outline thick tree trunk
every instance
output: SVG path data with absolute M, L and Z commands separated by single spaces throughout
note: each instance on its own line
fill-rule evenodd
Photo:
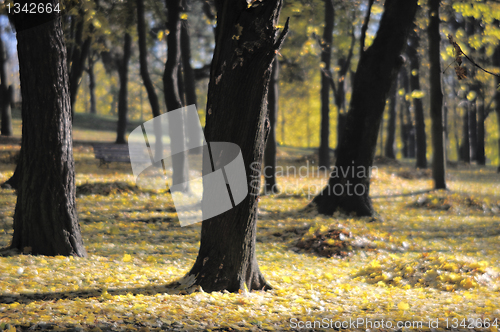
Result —
M 89 55 L 88 60 L 88 68 L 89 84 L 90 104 L 90 112 L 91 114 L 95 114 L 97 113 L 96 106 L 95 85 L 94 64 L 94 60 L 92 55 Z
M 119 77 L 120 85 L 118 101 L 118 114 L 117 133 L 116 144 L 126 144 L 126 133 L 128 118 L 127 120 L 128 114 L 128 66 L 131 54 L 131 42 L 132 38 L 127 31 L 124 38 L 123 54 L 121 58 L 117 59 L 116 58 Z
M 181 58 L 180 38 L 181 30 L 181 23 L 179 16 L 181 9 L 180 4 L 180 0 L 165 0 L 168 11 L 168 24 L 169 33 L 167 39 L 167 59 L 163 75 L 164 93 L 165 100 L 168 112 L 176 110 L 183 106 L 180 98 L 178 77 L 179 65 Z M 183 151 L 172 156 L 172 166 L 173 170 L 172 181 L 172 185 L 176 185 L 176 191 L 189 192 L 188 171 L 189 171 L 188 158 L 188 153 L 186 150 L 185 132 L 184 123 L 174 123 L 169 120 L 169 134 L 177 139 L 171 139 L 172 150 L 179 151 Z M 183 184 L 183 187 L 178 185 Z
M 395 150 L 395 145 L 396 123 L 396 107 L 397 93 L 398 81 L 397 78 L 394 82 L 389 95 L 389 103 L 388 107 L 389 113 L 389 119 L 387 129 L 387 139 L 385 143 L 385 157 L 392 159 L 396 159 Z
M 446 189 L 446 182 L 445 178 L 446 170 L 445 133 L 444 128 L 443 105 L 443 95 L 441 81 L 440 46 L 440 35 L 439 28 L 440 18 L 439 14 L 440 0 L 429 0 L 429 24 L 428 28 L 429 48 L 430 75 L 429 79 L 430 83 L 430 111 L 432 123 L 432 138 L 433 152 L 432 171 L 435 189 Z
M 264 176 L 265 180 L 264 187 L 264 194 L 275 194 L 279 192 L 279 189 L 276 182 L 276 153 L 277 149 L 276 142 L 276 131 L 275 131 L 279 100 L 278 97 L 278 88 L 279 66 L 278 58 L 276 58 L 273 63 L 271 77 L 270 77 L 268 93 L 268 117 L 269 133 L 267 139 L 264 155 Z
M 189 274 L 196 278 L 195 284 L 199 285 L 206 291 L 214 291 L 227 290 L 233 293 L 246 288 L 250 290 L 263 290 L 270 288 L 259 270 L 255 253 L 256 239 L 257 207 L 260 184 L 260 176 L 266 133 L 265 123 L 267 110 L 266 103 L 268 83 L 271 73 L 271 64 L 288 28 L 288 22 L 285 26 L 285 31 L 278 39 L 276 26 L 282 4 L 281 0 L 263 1 L 256 6 L 248 8 L 246 1 L 221 0 L 216 2 L 218 8 L 216 42 L 209 86 L 205 135 L 207 142 L 230 142 L 239 145 L 244 160 L 249 193 L 241 203 L 225 213 L 204 221 L 202 225 L 200 250 L 196 261 Z M 204 187 L 204 198 L 210 194 L 209 188 Z
M 331 215 L 338 209 L 364 216 L 373 215 L 374 211 L 369 197 L 370 173 L 374 158 L 378 133 L 389 91 L 403 61 L 401 56 L 417 7 L 417 0 L 398 1 L 394 0 L 386 0 L 384 5 L 385 9 L 380 22 L 380 26 L 373 44 L 365 51 L 361 55 L 354 80 L 350 109 L 347 115 L 345 131 L 338 149 L 335 168 L 330 177 L 329 183 L 313 201 L 320 213 Z
M 415 115 L 416 151 L 416 168 L 427 168 L 427 160 L 426 156 L 427 148 L 423 103 L 421 98 L 413 98 L 413 106 Z M 409 42 L 407 52 L 410 62 L 410 86 L 412 92 L 421 90 L 420 83 L 420 61 L 417 50 L 419 46 L 420 38 L 418 34 L 415 30 L 411 30 L 409 38 Z
M 12 136 L 13 133 L 12 128 L 12 124 L 11 109 L 10 107 L 12 99 L 12 87 L 8 85 L 7 74 L 7 53 L 5 49 L 3 41 L 0 34 L 0 101 L 1 123 L 0 134 L 4 136 Z
M 63 36 L 60 17 L 54 14 L 17 14 L 12 17 L 17 31 L 18 51 L 22 101 L 22 116 L 23 120 L 21 158 L 21 173 L 14 218 L 14 232 L 11 247 L 26 252 L 45 255 L 63 255 L 86 256 L 78 222 L 75 198 L 75 176 L 72 146 L 71 109 L 66 61 L 66 49 Z M 52 1 L 52 6 L 56 5 L 57 1 Z
M 325 8 L 325 24 L 323 38 L 321 45 L 322 49 L 321 54 L 321 89 L 320 93 L 321 97 L 321 121 L 320 136 L 319 159 L 319 166 L 328 169 L 330 168 L 330 149 L 329 145 L 330 125 L 330 80 L 332 79 L 331 66 L 331 50 L 333 37 L 334 21 L 334 9 L 333 0 L 324 0 Z

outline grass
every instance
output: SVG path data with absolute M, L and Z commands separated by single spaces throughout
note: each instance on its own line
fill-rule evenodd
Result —
M 314 320 L 318 321 L 315 330 L 363 319 L 364 323 L 354 328 L 348 324 L 347 330 L 386 330 L 389 320 L 394 328 L 399 320 L 407 323 L 406 331 L 429 330 L 429 326 L 442 330 L 456 326 L 460 330 L 497 330 L 492 324 L 500 325 L 500 253 L 499 176 L 493 167 L 461 166 L 449 170 L 447 180 L 451 192 L 433 192 L 416 195 L 410 193 L 432 188 L 432 180 L 424 176 L 416 179 L 405 179 L 399 175 L 410 170 L 412 161 L 379 166 L 372 179 L 371 195 L 381 220 L 369 223 L 368 219 L 338 214 L 330 218 L 301 210 L 328 179 L 312 172 L 308 178 L 290 175 L 278 178 L 278 183 L 284 192 L 278 195 L 262 197 L 259 204 L 257 256 L 261 270 L 274 289 L 270 291 L 237 294 L 193 292 L 189 289 L 165 289 L 165 284 L 182 278 L 194 263 L 199 245 L 200 224 L 180 228 L 170 195 L 162 192 L 142 192 L 135 189 L 130 165 L 114 163 L 108 168 L 98 166 L 90 146 L 76 143 L 74 147 L 78 186 L 82 186 L 77 201 L 79 219 L 89 259 L 24 255 L 0 258 L 0 328 L 69 330 L 124 331 L 174 330 L 181 331 L 296 330 Z M 16 197 L 12 190 L 1 190 L 0 195 L 0 247 L 7 246 L 12 236 L 12 220 Z M 324 238 L 322 245 L 336 246 L 336 241 L 345 241 L 346 256 L 325 258 L 311 248 L 297 248 L 298 241 L 319 240 L 331 230 L 341 230 L 344 238 Z M 279 149 L 279 165 L 312 165 L 311 151 L 285 147 Z M 14 153 L 18 145 L 0 145 L 0 183 L 11 175 L 15 165 L 5 156 Z M 75 117 L 75 137 L 88 130 L 102 139 L 112 136 L 113 132 L 102 133 L 103 128 L 92 128 L 92 117 L 86 117 L 82 126 Z

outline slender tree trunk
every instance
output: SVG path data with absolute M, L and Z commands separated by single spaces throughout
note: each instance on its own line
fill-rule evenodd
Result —
M 83 38 L 84 27 L 83 16 L 83 12 L 80 12 L 80 16 L 79 21 L 76 25 L 75 39 L 74 43 L 76 44 L 72 48 L 72 55 L 70 65 L 69 77 L 70 91 L 71 104 L 72 110 L 72 115 L 74 115 L 74 108 L 78 91 L 79 85 L 85 66 L 85 61 L 87 57 L 90 50 L 91 42 L 91 37 L 87 37 L 84 41 Z
M 341 209 L 348 213 L 355 212 L 359 215 L 366 216 L 373 215 L 374 211 L 369 196 L 370 173 L 374 158 L 378 133 L 389 91 L 403 61 L 401 56 L 417 7 L 417 0 L 400 1 L 394 0 L 386 0 L 384 5 L 385 9 L 381 19 L 379 29 L 372 45 L 361 54 L 354 81 L 350 109 L 347 115 L 345 131 L 338 149 L 335 168 L 330 177 L 329 183 L 313 201 L 320 213 L 330 215 L 334 213 L 337 209 Z
M 216 42 L 209 86 L 205 134 L 207 142 L 230 142 L 239 145 L 245 164 L 249 194 L 241 203 L 223 214 L 204 221 L 202 225 L 200 250 L 196 261 L 189 274 L 196 277 L 195 284 L 200 285 L 206 291 L 214 291 L 227 290 L 233 293 L 246 288 L 250 290 L 264 290 L 270 288 L 259 269 L 255 253 L 256 239 L 257 207 L 260 184 L 260 172 L 264 150 L 266 131 L 265 123 L 267 110 L 266 103 L 268 83 L 271 73 L 271 65 L 288 29 L 288 22 L 285 26 L 285 32 L 278 38 L 276 26 L 282 4 L 281 0 L 265 1 L 249 9 L 245 1 L 220 0 L 216 2 L 218 8 Z M 204 187 L 203 201 L 210 195 L 209 188 Z
M 181 9 L 180 4 L 180 0 L 165 0 L 168 11 L 168 25 L 169 33 L 167 39 L 167 59 L 163 76 L 165 102 L 169 112 L 181 108 L 183 105 L 180 99 L 178 78 L 179 64 L 181 60 L 180 36 L 181 32 L 181 23 L 179 16 Z M 172 156 L 172 166 L 173 170 L 172 181 L 172 185 L 177 185 L 184 184 L 182 187 L 176 186 L 177 191 L 185 192 L 189 191 L 188 173 L 189 169 L 188 162 L 188 152 L 186 151 L 185 132 L 184 123 L 174 123 L 169 120 L 169 134 L 177 139 L 171 139 L 172 150 L 179 151 L 183 151 Z
M 429 0 L 429 24 L 428 28 L 429 48 L 430 75 L 429 79 L 430 83 L 430 111 L 432 123 L 432 136 L 433 152 L 432 171 L 435 189 L 446 189 L 446 183 L 445 176 L 446 172 L 445 139 L 443 111 L 443 95 L 441 81 L 440 46 L 440 39 L 439 24 L 440 18 L 439 14 L 440 0 Z
M 477 137 L 476 160 L 479 165 L 486 165 L 485 146 L 485 116 L 484 101 L 484 97 L 479 104 L 477 108 L 478 121 L 477 122 Z
M 395 150 L 395 145 L 396 123 L 396 107 L 398 80 L 396 79 L 393 84 L 393 85 L 389 94 L 389 119 L 387 129 L 387 139 L 385 143 L 385 157 L 392 159 L 396 159 Z
M 463 118 L 463 122 L 462 137 L 463 135 L 461 146 L 461 156 L 461 160 L 467 163 L 471 163 L 471 156 L 470 151 L 471 153 L 470 142 L 470 109 L 469 111 L 470 104 L 467 100 L 465 103 L 466 106 L 465 111 Z
M 0 101 L 1 123 L 0 134 L 3 136 L 12 136 L 13 133 L 12 126 L 11 108 L 10 107 L 12 99 L 12 87 L 8 85 L 7 74 L 7 53 L 5 49 L 3 41 L 0 34 Z
M 181 58 L 183 70 L 183 78 L 185 98 L 186 106 L 192 105 L 196 105 L 197 103 L 196 89 L 194 71 L 191 65 L 191 52 L 189 31 L 188 27 L 189 27 L 187 19 L 181 22 L 181 39 L 180 43 L 181 47 Z M 199 131 L 187 131 L 187 142 L 201 142 L 202 138 Z M 189 151 L 191 153 L 202 153 L 202 148 L 196 148 Z
M 411 93 L 407 69 L 403 65 L 400 72 L 401 83 L 404 89 L 405 93 L 402 97 L 400 112 L 401 138 L 403 145 L 403 154 L 405 158 L 415 158 L 415 130 L 413 124 L 413 118 L 411 112 L 411 104 L 408 97 Z
M 413 107 L 415 115 L 416 143 L 416 168 L 427 168 L 427 160 L 426 156 L 427 148 L 425 126 L 425 121 L 423 105 L 421 98 L 413 98 Z M 419 91 L 421 90 L 420 83 L 420 61 L 417 50 L 420 42 L 420 38 L 417 32 L 414 30 L 410 32 L 409 43 L 407 50 L 410 62 L 410 84 L 412 92 Z M 415 25 L 413 29 L 416 29 Z
M 88 60 L 88 68 L 89 84 L 90 104 L 90 112 L 91 114 L 95 114 L 97 113 L 96 106 L 95 85 L 94 64 L 94 60 L 92 55 L 89 55 Z
M 495 104 L 496 104 L 495 108 L 497 116 L 497 124 L 499 132 L 498 147 L 498 151 L 499 161 L 500 159 L 500 91 L 496 89 L 495 98 Z M 493 56 L 493 65 L 497 67 L 498 68 L 500 68 L 500 45 L 497 45 Z M 496 76 L 496 86 L 500 86 L 500 77 Z M 500 173 L 500 161 L 496 172 Z M 495 21 L 498 26 L 499 21 L 495 20 Z
M 330 80 L 332 79 L 331 66 L 331 50 L 333 37 L 334 21 L 334 9 L 333 0 L 324 0 L 325 8 L 325 25 L 322 43 L 321 60 L 321 119 L 320 141 L 319 154 L 319 166 L 328 169 L 330 168 L 330 149 L 329 145 L 330 125 Z
M 71 108 L 66 61 L 66 51 L 61 24 L 61 18 L 53 14 L 26 14 L 20 13 L 12 16 L 17 33 L 20 81 L 21 85 L 23 126 L 22 130 L 21 167 L 20 183 L 17 195 L 17 200 L 14 217 L 14 231 L 11 247 L 34 254 L 86 256 L 78 222 L 75 195 L 75 177 L 72 145 Z M 51 1 L 54 7 L 59 2 Z
M 120 83 L 119 95 L 118 100 L 118 114 L 117 133 L 116 144 L 126 144 L 126 135 L 128 111 L 128 66 L 131 54 L 131 43 L 132 39 L 130 34 L 126 31 L 124 39 L 123 54 L 121 58 L 116 59 Z
M 269 133 L 267 139 L 264 155 L 264 175 L 265 181 L 264 194 L 274 194 L 280 192 L 276 182 L 276 129 L 275 131 L 276 124 L 276 120 L 278 109 L 278 88 L 279 66 L 278 58 L 276 58 L 273 63 L 268 92 L 268 117 Z

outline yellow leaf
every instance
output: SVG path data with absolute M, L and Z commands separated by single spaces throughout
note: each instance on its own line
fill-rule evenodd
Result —
M 128 254 L 124 254 L 122 261 L 125 262 L 130 262 L 132 259 L 131 255 Z
M 401 310 L 408 310 L 409 308 L 409 304 L 404 302 L 400 302 L 398 305 L 398 308 Z
M 287 283 L 291 283 L 291 281 L 290 277 L 286 276 L 285 276 L 281 279 L 283 279 L 283 281 Z

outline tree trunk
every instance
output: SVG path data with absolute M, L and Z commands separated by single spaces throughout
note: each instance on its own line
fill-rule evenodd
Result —
M 71 255 L 84 257 L 87 255 L 84 248 L 78 221 L 75 197 L 75 176 L 72 146 L 71 109 L 66 61 L 66 51 L 60 19 L 56 14 L 26 14 L 20 13 L 12 16 L 17 32 L 18 50 L 22 103 L 22 116 L 23 120 L 21 158 L 21 173 L 14 218 L 14 231 L 11 247 L 34 254 L 49 255 Z M 53 8 L 59 2 L 52 1 Z
M 330 118 L 329 114 L 330 110 L 330 80 L 332 79 L 331 66 L 331 52 L 334 24 L 334 14 L 335 16 L 333 1 L 331 0 L 324 0 L 325 8 L 325 24 L 323 38 L 321 45 L 322 49 L 321 54 L 321 92 L 321 125 L 320 136 L 319 159 L 319 166 L 328 169 L 330 168 L 330 149 L 329 145 L 330 125 Z
M 498 147 L 498 151 L 499 161 L 500 159 L 500 91 L 496 89 L 495 98 L 495 106 L 497 117 L 497 125 L 499 132 Z M 493 65 L 497 67 L 498 68 L 500 68 L 500 45 L 497 45 L 493 56 Z M 495 78 L 496 80 L 496 86 L 500 86 L 500 77 L 496 76 Z M 500 173 L 500 160 L 498 165 L 497 172 Z M 499 21 L 495 20 L 495 21 L 498 26 Z
M 467 100 L 465 103 L 466 107 L 463 118 L 462 141 L 460 148 L 461 149 L 460 158 L 463 162 L 469 163 L 471 162 L 471 158 L 470 151 L 471 153 L 470 142 L 470 116 L 469 103 Z
M 477 114 L 478 118 L 477 123 L 477 131 L 476 160 L 479 165 L 486 165 L 485 146 L 485 120 L 484 97 L 479 104 L 477 108 Z
M 123 54 L 121 58 L 116 59 L 119 77 L 120 85 L 118 103 L 118 114 L 117 133 L 116 144 L 126 144 L 126 136 L 128 109 L 128 66 L 131 54 L 131 38 L 130 34 L 126 31 L 124 39 Z
M 72 55 L 70 65 L 69 83 L 70 85 L 70 97 L 71 101 L 72 115 L 74 115 L 74 108 L 76 100 L 79 85 L 85 66 L 85 61 L 87 57 L 90 50 L 91 42 L 90 36 L 83 40 L 84 21 L 83 16 L 83 12 L 80 12 L 80 18 L 77 19 L 81 20 L 76 24 L 75 40 L 74 42 L 75 44 L 72 49 Z
M 446 171 L 445 140 L 443 109 L 443 95 L 441 81 L 440 48 L 439 15 L 440 0 L 429 0 L 429 24 L 428 28 L 429 48 L 430 75 L 429 79 L 430 83 L 430 111 L 432 123 L 432 138 L 433 152 L 432 171 L 435 189 L 446 189 L 445 175 Z
M 278 91 L 279 63 L 277 57 L 273 63 L 271 77 L 270 77 L 268 93 L 268 117 L 269 133 L 267 139 L 264 155 L 264 177 L 265 181 L 264 188 L 264 194 L 275 194 L 280 192 L 276 182 L 276 133 L 275 129 L 276 125 L 276 119 L 279 105 Z
M 88 60 L 88 68 L 89 84 L 90 104 L 90 113 L 92 114 L 97 114 L 96 107 L 95 84 L 94 65 L 94 60 L 92 55 L 89 55 Z
M 197 103 L 196 89 L 194 71 L 191 65 L 190 36 L 189 37 L 188 21 L 184 19 L 181 23 L 181 39 L 180 43 L 181 47 L 181 57 L 183 72 L 183 78 L 185 98 L 186 106 L 192 105 L 196 105 Z M 192 130 L 187 132 L 187 142 L 197 142 L 199 145 L 202 140 L 202 138 L 199 131 Z M 196 148 L 194 149 L 190 149 L 189 153 L 202 153 L 202 148 Z
M 385 9 L 381 19 L 379 29 L 372 45 L 361 54 L 354 80 L 350 109 L 347 115 L 345 131 L 338 149 L 335 168 L 330 177 L 329 183 L 313 201 L 320 213 L 330 215 L 334 213 L 337 209 L 341 209 L 348 213 L 355 212 L 363 217 L 373 215 L 374 211 L 369 196 L 370 172 L 374 158 L 378 133 L 389 91 L 403 61 L 400 54 L 406 43 L 407 36 L 413 21 L 417 6 L 417 0 L 398 1 L 394 0 L 386 0 L 384 5 Z
M 205 135 L 207 142 L 230 142 L 239 145 L 244 160 L 249 193 L 242 202 L 225 213 L 204 221 L 202 225 L 200 250 L 196 261 L 189 274 L 196 278 L 195 284 L 199 285 L 206 291 L 214 291 L 227 290 L 231 292 L 237 292 L 246 288 L 250 290 L 264 290 L 270 288 L 260 271 L 257 262 L 255 250 L 256 242 L 257 206 L 260 187 L 260 176 L 266 133 L 265 123 L 267 110 L 266 103 L 268 83 L 271 73 L 271 65 L 288 29 L 288 21 L 283 32 L 277 39 L 277 23 L 282 4 L 282 0 L 275 0 L 260 2 L 255 6 L 247 8 L 246 1 L 220 0 L 216 2 L 218 13 L 217 17 L 216 44 L 212 65 L 208 96 Z M 204 187 L 203 201 L 210 195 L 209 188 Z
M 413 98 L 413 106 L 415 114 L 416 144 L 416 168 L 427 168 L 427 162 L 426 153 L 427 148 L 425 126 L 425 121 L 423 105 L 421 98 Z M 420 61 L 417 50 L 419 46 L 420 38 L 418 34 L 415 30 L 411 30 L 409 38 L 409 42 L 407 52 L 410 62 L 410 83 L 411 91 L 413 92 L 421 90 L 420 83 Z M 413 29 L 416 29 L 415 24 Z
M 169 31 L 167 39 L 167 59 L 163 75 L 164 93 L 165 100 L 168 112 L 176 110 L 183 106 L 181 100 L 179 92 L 178 74 L 181 57 L 180 39 L 181 27 L 181 23 L 179 16 L 181 9 L 180 4 L 180 0 L 165 0 L 168 12 L 168 20 L 167 24 Z M 183 151 L 172 156 L 172 166 L 173 170 L 172 181 L 172 185 L 176 185 L 176 191 L 187 192 L 189 191 L 188 173 L 189 169 L 188 162 L 188 153 L 186 150 L 185 132 L 184 123 L 175 123 L 168 121 L 170 137 L 177 137 L 171 140 L 172 150 L 179 151 Z
M 389 118 L 387 130 L 387 139 L 385 143 L 385 157 L 392 159 L 396 159 L 395 151 L 395 147 L 396 121 L 396 108 L 397 92 L 398 82 L 397 78 L 394 82 L 389 95 Z
M 7 74 L 7 53 L 5 49 L 3 41 L 0 34 L 0 101 L 1 123 L 0 134 L 3 136 L 12 136 L 13 133 L 12 126 L 11 108 L 10 107 L 12 99 L 12 87 L 8 85 Z
M 402 98 L 400 109 L 401 139 L 403 143 L 403 154 L 404 158 L 415 158 L 415 132 L 413 124 L 413 118 L 411 112 L 411 104 L 408 98 L 407 98 L 411 93 L 409 82 L 408 73 L 405 67 L 403 65 L 400 72 L 401 82 L 405 92 Z

